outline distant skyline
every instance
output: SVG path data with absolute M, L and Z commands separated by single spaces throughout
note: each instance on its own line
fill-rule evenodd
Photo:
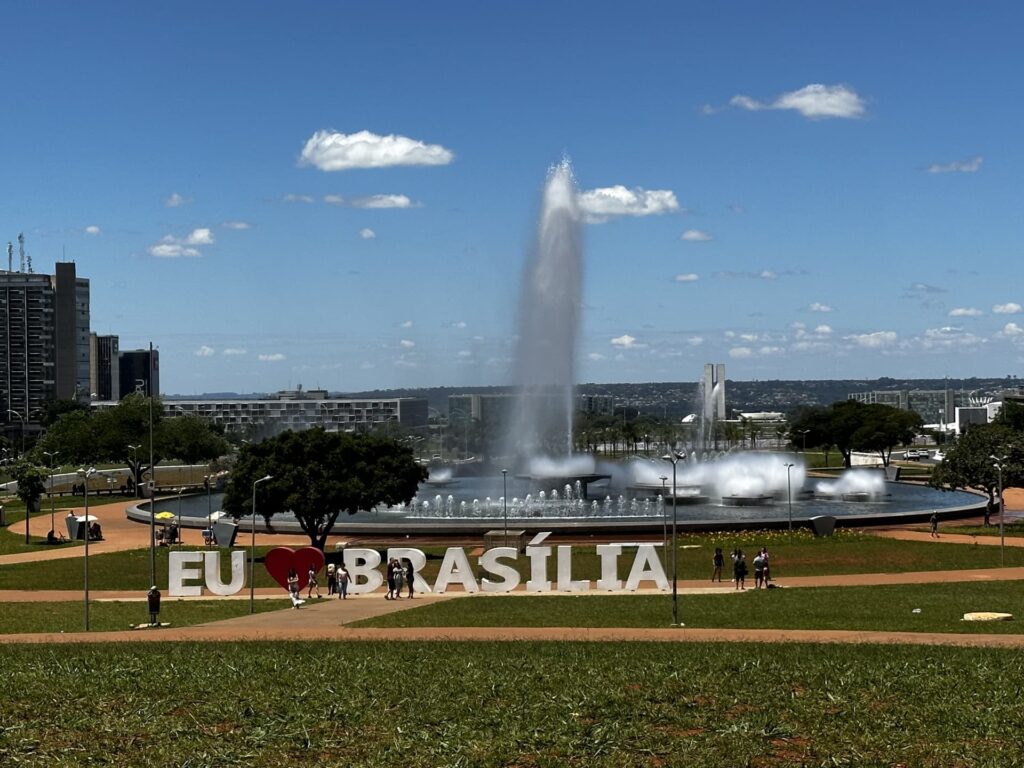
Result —
M 729 379 L 951 378 L 1017 375 L 1024 360 L 1024 157 L 1019 136 L 1024 106 L 1017 96 L 1024 11 L 1017 3 L 587 3 L 396 3 L 385 5 L 245 2 L 136 4 L 59 2 L 6 7 L 1 242 L 24 235 L 36 271 L 52 273 L 55 260 L 73 260 L 92 286 L 92 329 L 119 335 L 121 349 L 158 345 L 165 393 L 264 392 L 301 386 L 339 391 L 510 383 L 520 277 L 548 167 L 570 157 L 587 217 L 579 379 L 588 382 L 697 381 L 705 362 L 725 362 Z

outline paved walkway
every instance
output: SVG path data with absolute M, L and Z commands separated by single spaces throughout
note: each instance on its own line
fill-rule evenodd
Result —
M 659 628 L 655 629 L 613 628 L 453 628 L 351 629 L 346 624 L 434 602 L 465 597 L 465 593 L 454 591 L 441 595 L 419 595 L 413 600 L 386 601 L 380 592 L 339 601 L 335 599 L 312 600 L 300 609 L 257 614 L 191 627 L 121 632 L 0 635 L 0 643 L 45 642 L 226 641 L 231 640 L 332 640 L 483 641 L 509 640 L 707 642 L 809 642 L 921 644 L 1024 648 L 1024 635 L 991 635 L 809 630 Z M 1024 568 L 858 574 L 787 578 L 782 582 L 785 587 L 841 586 L 1008 580 L 1024 580 Z M 90 544 L 90 554 L 142 548 L 149 545 L 149 527 L 126 519 L 124 512 L 130 501 L 90 508 L 102 523 L 105 541 Z M 990 546 L 999 546 L 998 528 L 989 536 L 969 536 L 950 532 L 954 526 L 945 525 L 936 540 L 926 532 L 900 527 L 871 531 L 877 535 L 903 540 Z M 0 603 L 80 600 L 81 591 L 24 591 L 0 590 Z M 0 556 L 0 564 L 81 557 L 81 546 Z M 686 580 L 678 583 L 681 594 L 737 592 L 729 583 L 711 585 L 708 581 Z M 309 543 L 305 536 L 256 534 L 257 545 L 301 546 Z M 92 591 L 93 600 L 144 600 L 139 591 Z M 1009 489 L 1006 495 L 1007 511 L 1024 510 L 1024 489 Z M 40 515 L 30 521 L 30 533 L 44 537 L 50 526 L 49 515 Z M 280 589 L 257 589 L 256 598 L 287 600 Z M 199 530 L 184 530 L 185 544 L 202 545 Z M 1024 547 L 1024 537 L 1006 537 L 1007 547 Z M 520 588 L 511 597 L 530 595 Z M 645 589 L 637 593 L 662 594 L 657 590 Z M 248 599 L 247 592 L 227 599 Z M 592 590 L 587 595 L 609 594 Z M 66 506 L 57 524 L 62 524 Z M 75 507 L 76 515 L 85 510 Z

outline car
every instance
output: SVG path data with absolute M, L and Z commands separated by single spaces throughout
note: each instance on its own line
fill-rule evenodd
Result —
M 918 460 L 922 457 L 920 452 L 915 449 L 905 451 L 904 456 L 904 460 Z M 927 455 L 926 451 L 924 455 Z

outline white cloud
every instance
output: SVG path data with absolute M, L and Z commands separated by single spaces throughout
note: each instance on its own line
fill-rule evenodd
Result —
M 222 226 L 227 229 L 239 231 L 251 229 L 251 225 L 247 222 L 239 220 L 230 221 L 224 222 Z
M 420 203 L 412 201 L 408 196 L 400 194 L 381 194 L 348 199 L 340 195 L 330 194 L 323 197 L 325 203 L 338 206 L 361 209 L 380 209 L 421 207 Z
M 460 350 L 457 354 L 458 357 L 463 358 L 468 358 L 472 356 L 472 351 L 468 350 Z
M 889 346 L 895 343 L 897 339 L 897 333 L 890 331 L 878 331 L 873 333 L 856 334 L 845 336 L 844 339 L 850 341 L 857 346 L 868 348 L 879 348 Z
M 733 347 L 728 352 L 729 356 L 735 359 L 742 359 L 751 357 L 753 355 L 753 351 L 747 347 Z
M 467 327 L 467 323 L 464 321 L 456 321 L 449 324 L 453 328 L 460 329 L 464 329 Z
M 412 320 L 406 320 L 400 324 L 401 329 L 402 328 L 409 328 L 413 327 L 414 324 Z
M 758 341 L 759 337 L 757 333 L 744 333 L 739 335 L 739 339 L 744 342 L 751 343 Z
M 713 240 L 713 236 L 710 234 L 704 231 L 696 229 L 688 229 L 682 233 L 680 239 L 689 242 L 708 242 Z
M 301 153 L 299 161 L 299 166 L 312 166 L 324 171 L 339 171 L 360 168 L 378 168 L 394 166 L 433 166 L 450 164 L 454 158 L 454 152 L 440 145 L 430 144 L 396 134 L 381 136 L 365 130 L 351 134 L 322 130 L 314 133 L 307 141 Z
M 202 345 L 197 351 L 196 349 L 195 355 L 201 357 L 210 357 L 215 354 L 215 350 L 211 347 L 206 345 Z
M 1022 308 L 1020 304 L 1013 302 L 1009 302 L 1004 304 L 997 304 L 992 307 L 992 312 L 996 314 L 1017 314 L 1021 312 Z
M 281 198 L 286 202 L 299 202 L 308 204 L 312 204 L 315 200 L 311 195 L 290 193 Z
M 610 340 L 611 345 L 619 348 L 626 349 L 633 348 L 636 342 L 635 338 L 625 333 L 623 336 L 617 337 Z
M 1015 337 L 1024 334 L 1024 328 L 1013 322 L 1008 322 L 1003 328 L 998 335 L 1005 337 Z
M 275 362 L 282 361 L 286 359 L 285 355 L 281 353 L 272 353 L 268 354 L 258 354 L 258 360 L 262 362 Z
M 243 348 L 227 348 L 223 350 L 222 354 L 226 356 L 239 356 L 247 354 L 247 350 Z
M 164 242 L 150 247 L 148 251 L 153 257 L 163 258 L 199 257 L 202 255 L 197 249 L 185 246 L 179 243 Z
M 621 185 L 617 185 L 610 187 L 587 190 L 580 193 L 578 199 L 579 205 L 589 223 L 601 223 L 613 217 L 626 216 L 642 217 L 652 215 L 659 215 L 679 211 L 680 207 L 675 195 L 671 190 L 648 190 L 638 187 L 631 189 Z
M 363 361 L 359 367 L 362 370 L 370 370 L 376 367 L 374 363 L 367 361 Z
M 214 243 L 214 238 L 210 229 L 205 227 L 195 229 L 184 239 L 183 243 L 187 245 L 210 245 Z
M 952 309 L 948 314 L 949 317 L 975 317 L 980 316 L 984 313 L 976 308 L 965 308 L 961 307 Z
M 784 348 L 777 346 L 762 346 L 758 351 L 759 355 L 766 356 L 782 353 Z
M 376 238 L 376 234 L 374 230 L 369 228 L 364 228 L 359 231 L 359 237 L 363 239 L 372 239 Z
M 588 358 L 589 360 L 597 362 L 606 360 L 608 358 L 604 355 L 596 352 L 588 353 Z
M 923 335 L 919 338 L 914 340 L 914 343 L 927 350 L 938 349 L 948 349 L 956 347 L 974 347 L 987 341 L 972 333 L 966 332 L 960 327 L 946 326 L 940 328 L 926 329 Z
M 767 269 L 761 271 L 758 275 L 759 279 L 772 280 L 777 279 L 778 275 L 775 271 Z
M 816 327 L 814 331 L 817 334 L 823 335 L 827 335 L 832 334 L 833 330 L 830 325 L 825 324 L 821 324 Z
M 399 343 L 403 348 L 410 349 L 415 347 L 416 345 L 414 341 L 406 339 L 402 339 Z
M 84 233 L 91 235 L 97 235 L 101 234 L 101 228 L 96 225 L 90 225 L 84 228 Z
M 700 346 L 704 341 L 703 337 L 699 336 L 691 336 L 685 341 L 691 346 Z
M 805 117 L 811 119 L 840 118 L 861 118 L 865 111 L 865 103 L 857 93 L 843 85 L 810 84 L 795 91 L 785 92 L 769 103 L 762 102 L 745 95 L 734 96 L 730 101 L 730 105 L 749 111 L 771 110 L 795 110 Z
M 814 302 L 809 305 L 809 310 L 814 312 L 827 313 L 832 312 L 833 308 L 831 306 L 818 302 Z
M 192 199 L 184 197 L 176 192 L 174 192 L 164 200 L 164 207 L 178 207 L 192 202 Z
M 951 162 L 943 164 L 937 163 L 930 164 L 927 168 L 927 172 L 935 174 L 955 172 L 964 173 L 974 173 L 979 170 L 984 160 L 983 156 L 978 155 L 965 159 Z
M 674 279 L 677 282 L 695 282 L 699 280 L 699 275 L 695 273 L 683 273 L 675 275 Z

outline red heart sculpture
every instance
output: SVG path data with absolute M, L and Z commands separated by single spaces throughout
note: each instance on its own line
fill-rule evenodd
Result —
M 272 578 L 286 590 L 288 589 L 288 574 L 290 569 L 294 568 L 298 576 L 299 590 L 305 589 L 309 581 L 308 573 L 311 568 L 317 573 L 324 567 L 325 560 L 323 552 L 315 547 L 304 547 L 297 550 L 287 547 L 276 547 L 267 552 L 265 559 L 265 567 Z

